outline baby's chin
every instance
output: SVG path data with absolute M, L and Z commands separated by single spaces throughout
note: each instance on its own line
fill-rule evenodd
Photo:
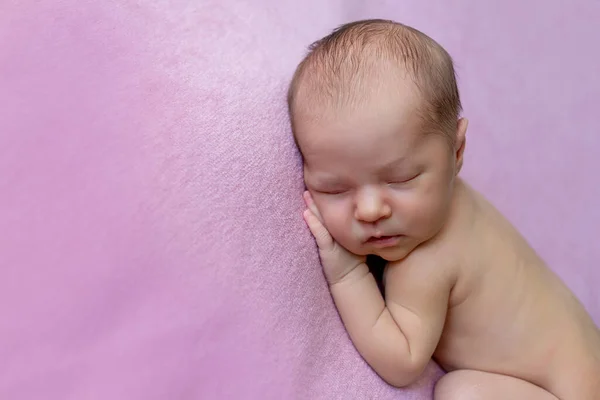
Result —
M 347 246 L 340 241 L 339 243 L 345 248 L 352 253 L 359 256 L 364 256 L 375 255 L 389 262 L 395 262 L 402 261 L 420 244 L 410 239 L 395 246 L 379 248 L 363 244 L 351 243 Z
M 347 248 L 350 252 L 359 256 L 369 256 L 374 255 L 379 257 L 389 262 L 395 262 L 400 261 L 407 257 L 412 249 L 395 248 L 383 249 L 366 249 L 362 248 L 358 249 L 349 249 Z
M 404 259 L 408 256 L 409 252 L 384 252 L 378 251 L 373 253 L 371 253 L 389 262 L 396 262 L 400 261 Z
M 414 249 L 414 246 L 409 247 L 403 246 L 399 246 L 397 247 L 386 248 L 380 249 L 374 249 L 368 253 L 374 255 L 375 255 L 389 262 L 396 262 L 404 260 Z

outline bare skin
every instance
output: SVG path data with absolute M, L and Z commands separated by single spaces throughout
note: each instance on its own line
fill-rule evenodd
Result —
M 420 100 L 409 90 L 403 99 L 380 94 L 359 112 L 354 111 L 298 125 L 297 138 L 305 159 L 306 204 L 305 219 L 317 242 L 324 270 L 336 305 L 355 347 L 381 377 L 393 386 L 407 386 L 416 380 L 432 357 L 448 372 L 436 385 L 435 399 L 528 399 L 592 400 L 600 398 L 600 332 L 578 300 L 544 263 L 523 238 L 493 206 L 457 176 L 462 164 L 465 145 L 466 120 L 457 121 L 456 144 L 450 150 L 445 139 L 420 132 L 418 119 L 412 111 Z M 376 254 L 389 261 L 384 277 L 385 299 L 364 262 L 366 254 Z
M 512 390 L 513 385 L 531 394 L 521 398 L 554 398 L 527 384 L 534 384 L 562 400 L 600 398 L 600 332 L 577 299 L 535 253 L 521 236 L 494 207 L 479 194 L 458 180 L 456 193 L 456 210 L 439 240 L 439 254 L 446 254 L 450 263 L 456 270 L 456 280 L 449 297 L 445 329 L 433 357 L 448 371 L 473 370 L 519 378 L 522 382 L 503 377 L 462 371 L 448 375 L 439 383 L 437 398 L 445 398 L 444 390 L 452 393 L 454 384 L 462 385 L 458 377 L 468 381 L 488 382 L 493 390 L 482 387 L 474 398 L 494 398 L 505 390 Z M 452 249 L 463 248 L 464 252 L 460 258 Z M 396 271 L 396 279 L 411 279 Z M 514 398 L 507 393 L 497 398 Z M 421 251 L 431 251 L 426 244 Z

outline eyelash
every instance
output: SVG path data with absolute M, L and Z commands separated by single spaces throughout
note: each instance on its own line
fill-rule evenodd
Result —
M 407 179 L 392 181 L 387 184 L 389 185 L 400 184 L 404 184 L 412 181 L 418 177 L 420 175 L 418 174 Z
M 348 191 L 346 190 L 336 190 L 338 191 L 333 190 L 331 191 L 317 191 L 320 193 L 330 195 L 335 195 L 342 194 Z
M 400 180 L 393 180 L 388 182 L 387 184 L 388 186 L 397 185 L 403 185 L 408 183 L 412 181 L 417 178 L 420 174 L 416 174 L 416 175 L 409 177 L 411 178 Z M 349 190 L 347 189 L 343 189 L 345 190 L 314 190 L 317 192 L 326 195 L 339 195 L 347 193 Z

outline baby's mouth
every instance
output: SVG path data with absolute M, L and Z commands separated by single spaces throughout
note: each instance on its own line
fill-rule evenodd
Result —
M 374 237 L 376 236 L 370 237 L 367 241 L 367 243 L 375 246 L 376 247 L 390 247 L 396 245 L 399 241 L 401 239 L 402 235 L 395 235 L 391 236 L 381 235 L 383 236 Z

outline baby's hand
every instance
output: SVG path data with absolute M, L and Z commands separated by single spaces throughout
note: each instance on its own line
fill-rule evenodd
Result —
M 357 267 L 366 261 L 366 256 L 359 256 L 349 252 L 335 241 L 324 226 L 319 212 L 309 192 L 305 190 L 304 195 L 304 199 L 308 208 L 304 213 L 304 218 L 308 226 L 316 241 L 319 251 L 321 261 L 327 281 L 331 285 L 339 282 Z

